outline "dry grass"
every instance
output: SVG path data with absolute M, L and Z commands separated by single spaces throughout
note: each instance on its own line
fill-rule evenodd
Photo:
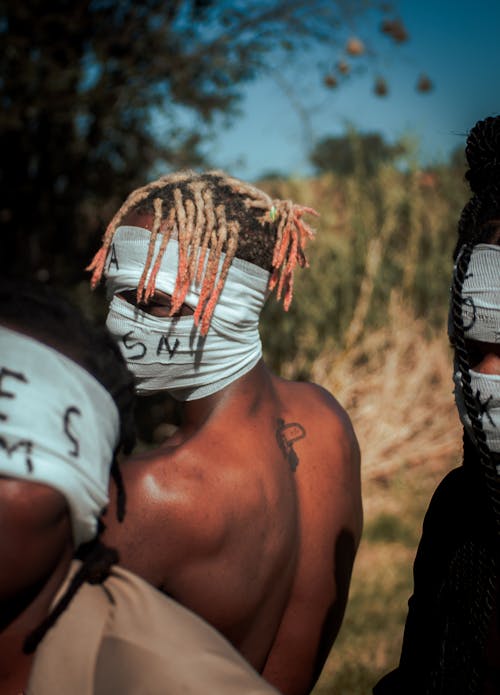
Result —
M 336 356 L 325 355 L 315 364 L 313 378 L 330 389 L 349 412 L 357 433 L 362 453 L 365 523 L 364 532 L 354 569 L 348 606 L 340 634 L 314 691 L 314 695 L 368 695 L 379 678 L 398 664 L 408 599 L 412 590 L 412 567 L 424 514 L 433 491 L 446 472 L 459 463 L 461 454 L 461 430 L 454 406 L 451 377 L 452 367 L 451 353 L 445 337 L 429 338 L 425 323 L 412 317 L 412 312 L 403 306 L 397 295 L 393 293 L 385 327 L 362 338 L 357 345 Z
M 408 599 L 412 591 L 412 567 L 424 517 L 431 495 L 446 472 L 461 461 L 461 431 L 452 393 L 452 354 L 445 334 L 452 251 L 456 235 L 456 220 L 465 201 L 464 189 L 457 175 L 442 170 L 426 178 L 414 169 L 404 174 L 383 167 L 371 181 L 326 175 L 306 182 L 280 182 L 276 195 L 306 201 L 321 212 L 321 230 L 310 252 L 311 269 L 297 278 L 296 300 L 287 316 L 275 310 L 269 312 L 263 339 L 272 363 L 284 377 L 310 379 L 328 388 L 349 412 L 361 446 L 365 529 L 354 567 L 348 606 L 340 633 L 313 695 L 370 695 L 375 682 L 398 664 Z
M 412 591 L 412 568 L 424 514 L 431 496 L 441 479 L 459 461 L 459 457 L 448 457 L 427 461 L 417 468 L 402 466 L 392 474 L 389 480 L 383 483 L 373 479 L 366 481 L 364 493 L 366 513 L 364 532 L 354 567 L 348 604 L 340 633 L 312 695 L 371 695 L 373 686 L 381 677 L 397 666 L 399 659 L 408 599 Z
M 363 460 L 363 474 L 365 479 L 384 478 L 403 466 L 414 466 L 430 460 L 442 459 L 456 452 L 461 430 L 455 409 L 452 388 L 452 366 L 451 353 L 445 337 L 429 338 L 423 321 L 415 319 L 394 293 L 390 301 L 387 323 L 384 327 L 367 335 L 356 345 L 337 355 L 325 355 L 314 364 L 312 379 L 327 387 L 349 412 L 359 439 Z
M 305 181 L 269 182 L 273 196 L 304 200 L 321 213 L 317 238 L 310 248 L 310 271 L 297 277 L 296 298 L 287 315 L 271 305 L 265 318 L 263 338 L 268 362 L 285 377 L 313 380 L 329 389 L 347 410 L 353 422 L 361 447 L 365 526 L 352 577 L 351 590 L 343 626 L 313 695 L 368 695 L 379 678 L 398 664 L 408 599 L 412 591 L 412 565 L 429 499 L 445 473 L 461 461 L 461 429 L 453 402 L 452 357 L 446 336 L 446 316 L 457 219 L 467 195 L 457 171 L 420 172 L 411 165 L 405 173 L 383 166 L 374 178 L 339 177 L 332 174 Z

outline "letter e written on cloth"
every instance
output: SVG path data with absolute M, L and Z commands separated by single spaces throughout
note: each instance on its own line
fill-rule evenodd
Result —
M 5 367 L 0 367 L 0 398 L 7 398 L 11 399 L 15 398 L 16 394 L 9 391 L 4 390 L 3 383 L 4 385 L 4 379 L 7 378 L 15 379 L 23 383 L 29 383 L 25 375 L 19 372 L 16 372 Z M 0 421 L 4 421 L 7 420 L 7 414 L 0 412 Z

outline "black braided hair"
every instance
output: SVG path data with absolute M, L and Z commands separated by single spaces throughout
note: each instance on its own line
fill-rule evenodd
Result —
M 4 278 L 0 280 L 0 320 L 14 329 L 24 330 L 27 334 L 53 347 L 83 367 L 102 384 L 111 395 L 119 411 L 120 423 L 120 437 L 114 455 L 110 470 L 117 487 L 117 514 L 122 521 L 125 513 L 125 493 L 117 459 L 119 452 L 130 453 L 135 443 L 134 411 L 135 399 L 134 382 L 117 345 L 107 330 L 93 325 L 84 317 L 83 313 L 58 292 L 44 284 Z M 96 538 L 80 546 L 76 554 L 82 561 L 82 565 L 73 578 L 67 590 L 45 620 L 27 637 L 24 646 L 25 653 L 32 653 L 46 633 L 66 608 L 83 582 L 100 583 L 109 575 L 112 565 L 118 562 L 118 553 L 102 544 L 99 537 L 103 527 L 101 521 Z
M 465 242 L 474 244 L 488 241 L 492 233 L 492 221 L 497 221 L 493 226 L 499 227 L 500 213 L 500 116 L 486 118 L 477 122 L 468 135 L 465 152 L 469 167 L 465 175 L 473 195 L 462 211 L 458 226 L 458 239 L 454 254 L 455 259 Z
M 496 471 L 497 457 L 489 450 L 478 405 L 471 386 L 470 363 L 467 345 L 467 330 L 464 324 L 462 310 L 462 290 L 474 246 L 478 243 L 490 241 L 500 225 L 500 117 L 490 117 L 478 122 L 471 130 L 466 143 L 466 156 L 469 168 L 465 175 L 473 194 L 461 213 L 458 225 L 458 239 L 454 254 L 455 266 L 451 290 L 450 306 L 456 367 L 460 370 L 464 402 L 471 422 L 475 442 L 464 432 L 464 466 L 477 480 L 481 506 L 485 505 L 485 528 L 475 537 L 466 539 L 457 551 L 450 568 L 448 587 L 454 608 L 451 614 L 448 636 L 448 658 L 443 658 L 441 666 L 433 675 L 428 693 L 448 693 L 453 678 L 460 674 L 462 679 L 460 686 L 454 687 L 454 691 L 471 695 L 482 692 L 484 673 L 483 657 L 489 626 L 495 609 L 499 574 L 500 496 L 500 481 Z
M 469 168 L 465 175 L 473 195 L 462 211 L 458 227 L 458 241 L 455 253 L 455 269 L 451 291 L 451 310 L 454 333 L 454 342 L 456 362 L 462 376 L 462 385 L 465 403 L 474 434 L 477 452 L 488 491 L 498 531 L 500 535 L 500 486 L 495 464 L 495 459 L 487 445 L 478 405 L 471 388 L 470 366 L 466 340 L 467 336 L 462 314 L 462 288 L 474 246 L 478 243 L 490 241 L 494 232 L 500 225 L 500 116 L 479 120 L 471 130 L 467 140 L 465 153 Z

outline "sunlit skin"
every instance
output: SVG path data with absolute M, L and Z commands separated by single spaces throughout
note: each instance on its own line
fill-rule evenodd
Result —
M 285 695 L 302 695 L 309 692 L 336 636 L 343 617 L 354 556 L 361 534 L 362 520 L 359 449 L 348 416 L 329 392 L 314 384 L 285 381 L 271 373 L 262 360 L 249 373 L 213 395 L 181 404 L 181 424 L 173 436 L 155 449 L 132 457 L 121 466 L 127 491 L 127 513 L 123 524 L 116 523 L 113 501 L 105 518 L 107 528 L 103 540 L 120 551 L 121 563 L 206 619 L 224 634 L 263 675 Z M 168 314 L 169 296 L 157 291 L 150 305 L 140 307 L 156 316 Z M 131 214 L 123 223 L 151 228 L 150 217 Z M 135 292 L 122 294 L 122 299 L 135 303 Z
M 26 637 L 48 614 L 53 600 L 68 571 L 74 551 L 69 510 L 64 497 L 56 490 L 43 484 L 0 477 L 0 693 L 17 695 L 26 687 L 33 658 L 22 653 L 23 644 Z
M 475 371 L 485 374 L 494 375 L 500 375 L 500 344 L 496 343 L 490 343 L 470 340 L 466 343 L 468 354 L 470 367 Z

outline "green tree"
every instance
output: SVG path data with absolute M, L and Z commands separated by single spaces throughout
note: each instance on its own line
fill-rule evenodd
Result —
M 387 143 L 381 134 L 374 132 L 361 133 L 349 132 L 345 135 L 324 137 L 316 143 L 310 155 L 310 159 L 317 172 L 322 173 L 330 171 L 340 175 L 348 175 L 356 173 L 364 175 L 373 175 L 382 163 L 391 162 L 407 153 L 407 148 L 400 142 L 393 144 Z
M 203 163 L 202 144 L 209 137 L 216 116 L 235 117 L 242 86 L 268 67 L 277 70 L 296 56 L 305 61 L 314 42 L 322 41 L 330 47 L 340 40 L 347 17 L 359 16 L 376 5 L 362 0 L 241 0 L 233 2 L 209 0 L 48 0 L 0 1 L 0 145 L 3 154 L 0 166 L 0 220 L 3 230 L 2 270 L 29 275 L 50 276 L 58 282 L 67 283 L 83 278 L 82 268 L 89 259 L 105 222 L 126 193 L 152 176 L 154 166 L 166 169 Z

